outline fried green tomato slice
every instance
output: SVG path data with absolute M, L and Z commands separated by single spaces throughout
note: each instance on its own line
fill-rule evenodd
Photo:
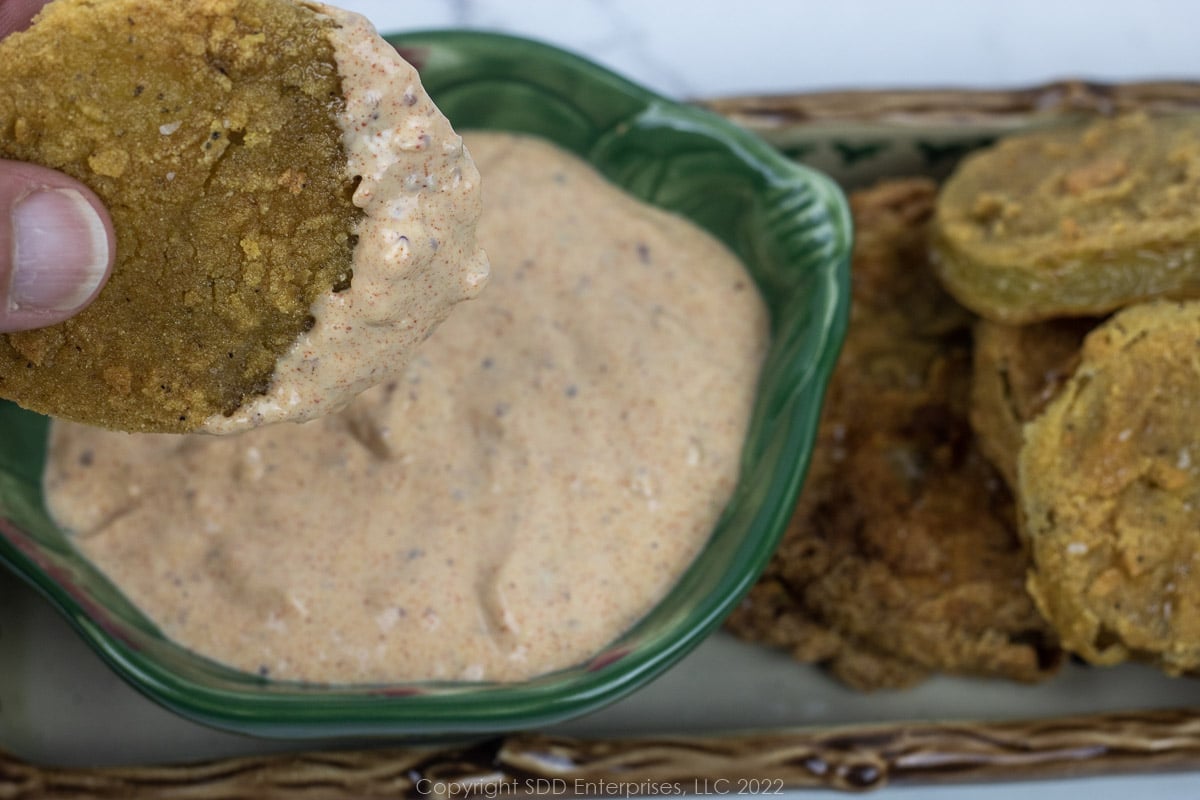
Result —
M 1031 682 L 1052 676 L 1060 661 L 1052 633 L 1023 588 L 1029 557 L 1018 536 L 1015 504 L 1009 490 L 975 445 L 967 419 L 970 378 L 970 315 L 943 291 L 928 266 L 928 228 L 937 187 L 926 179 L 900 179 L 859 190 L 849 197 L 857 232 L 852 263 L 853 293 L 847 337 L 827 395 L 808 477 L 783 541 L 760 579 L 727 622 L 728 629 L 741 638 L 786 648 L 796 661 L 821 663 L 844 684 L 863 690 L 912 686 L 936 672 L 1002 677 Z
M 968 308 L 993 321 L 1021 324 L 1064 316 L 1100 315 L 1157 295 L 1180 298 L 1200 296 L 1200 145 L 1200 116 L 1156 117 L 1132 115 L 1078 127 L 1042 131 L 1008 138 L 965 159 L 940 192 L 935 218 L 933 244 L 935 269 L 948 290 Z
M 1022 446 L 1024 425 L 1039 414 L 1057 393 L 1076 367 L 1083 338 L 1099 321 L 1090 318 L 1065 318 L 1017 327 L 979 319 L 974 326 L 972 375 L 969 418 L 980 449 L 1004 477 L 1009 486 L 1015 490 L 1017 483 L 1017 459 Z
M 83 181 L 104 200 L 113 217 L 118 250 L 113 275 L 96 301 L 76 318 L 49 328 L 0 336 L 0 394 L 36 411 L 130 431 L 190 431 L 208 417 L 238 408 L 247 396 L 265 391 L 278 358 L 312 322 L 309 308 L 320 292 L 351 281 L 352 228 L 360 212 L 353 204 L 338 120 L 341 88 L 325 21 L 309 9 L 278 0 L 173 2 L 56 0 L 29 30 L 0 42 L 0 156 L 49 166 Z
M 1122 310 L 1087 336 L 1077 370 L 1044 412 L 1027 425 L 1017 468 L 1025 529 L 1032 546 L 1033 563 L 1027 587 L 1066 648 L 1097 664 L 1110 664 L 1131 658 L 1155 663 L 1173 674 L 1200 668 L 1200 438 L 1200 350 L 1200 302 L 1155 301 Z
M 112 277 L 91 306 L 62 325 L 0 337 L 0 394 L 33 410 L 103 427 L 132 431 L 232 433 L 276 421 L 303 421 L 339 408 L 363 390 L 401 371 L 408 357 L 455 305 L 482 290 L 488 265 L 474 238 L 482 201 L 478 172 L 453 128 L 424 91 L 416 74 L 361 16 L 305 0 L 55 0 L 27 30 L 0 42 L 0 157 L 33 162 L 68 173 L 92 188 L 113 214 L 117 259 Z

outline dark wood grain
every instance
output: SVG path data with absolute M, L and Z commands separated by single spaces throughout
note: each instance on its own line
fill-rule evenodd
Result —
M 815 93 L 739 96 L 704 101 L 700 104 L 756 131 L 832 122 L 881 123 L 912 126 L 994 124 L 998 118 L 1029 115 L 1098 114 L 1104 115 L 1140 110 L 1152 113 L 1172 113 L 1200 111 L 1200 82 L 1174 81 L 1113 84 L 1068 80 L 1020 89 L 980 90 L 950 89 L 832 91 Z
M 1200 767 L 1200 709 L 1082 716 L 1017 722 L 892 724 L 811 730 L 783 730 L 720 736 L 672 736 L 617 739 L 580 739 L 523 732 L 442 750 L 408 747 L 247 757 L 171 766 L 84 769 L 39 767 L 0 752 L 0 798 L 7 800 L 62 800 L 66 798 L 205 800 L 356 798 L 655 795 L 689 793 L 736 794 L 739 788 L 779 789 L 822 788 L 861 791 L 890 784 L 1044 778 Z

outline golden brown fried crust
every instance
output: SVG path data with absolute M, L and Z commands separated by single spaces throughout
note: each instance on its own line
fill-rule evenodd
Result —
M 1091 661 L 1108 665 L 1131 657 L 1154 662 L 1173 673 L 1200 669 L 1200 434 L 1200 302 L 1177 303 L 1161 301 L 1134 306 L 1118 313 L 1086 337 L 1077 371 L 1041 415 L 1027 425 L 1018 469 L 1021 503 L 1035 561 L 1028 588 L 1059 633 L 1065 647 Z
M 885 183 L 851 197 L 857 235 L 852 272 L 854 287 L 849 333 L 828 394 L 811 468 L 796 513 L 765 575 L 729 620 L 729 628 L 740 636 L 788 648 L 798 660 L 824 663 L 844 682 L 861 690 L 910 685 L 937 671 L 1037 680 L 1050 675 L 1059 660 L 1051 635 L 1023 588 L 1027 559 L 1015 530 L 1014 505 L 1006 486 L 975 445 L 967 419 L 970 372 L 970 316 L 939 287 L 927 264 L 927 230 L 935 195 L 934 183 L 922 179 Z
M 0 337 L 0 394 L 35 410 L 105 427 L 139 431 L 186 431 L 213 415 L 234 410 L 249 395 L 265 391 L 277 359 L 311 323 L 309 308 L 319 294 L 349 284 L 355 209 L 336 114 L 342 106 L 341 87 L 328 34 L 332 22 L 286 0 L 55 0 L 29 30 L 0 42 L 0 157 L 36 162 L 68 173 L 94 189 L 113 215 L 117 247 L 115 271 L 99 298 L 78 317 L 51 328 Z
M 974 326 L 973 372 L 969 417 L 981 451 L 997 468 L 1014 491 L 1017 484 L 1017 458 L 1023 442 L 1023 426 L 1041 412 L 1076 368 L 1083 337 L 1099 322 L 1093 318 L 1055 320 L 1023 326 L 1011 326 L 979 319 Z
M 1036 131 L 1011 137 L 965 158 L 939 195 L 934 231 L 935 267 L 949 290 L 970 309 L 994 321 L 1022 324 L 1065 316 L 1101 315 L 1149 297 L 1200 297 L 1200 217 L 1194 212 L 1200 201 L 1200 115 L 1154 117 L 1130 115 L 1077 127 Z

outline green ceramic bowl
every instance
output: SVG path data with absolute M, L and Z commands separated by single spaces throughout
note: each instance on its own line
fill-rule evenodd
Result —
M 851 225 L 843 195 L 828 178 L 790 162 L 755 137 L 706 112 L 663 99 L 573 55 L 529 41 L 489 34 L 437 31 L 389 38 L 421 71 L 430 94 L 458 128 L 504 129 L 541 135 L 587 159 L 616 184 L 647 201 L 689 217 L 720 238 L 742 258 L 759 285 L 771 311 L 773 339 L 743 457 L 741 480 L 707 547 L 671 593 L 640 624 L 587 663 L 519 684 L 421 683 L 395 685 L 326 686 L 272 681 L 219 666 L 171 643 L 73 549 L 70 539 L 46 517 L 40 485 L 48 420 L 8 404 L 0 404 L 0 558 L 42 592 L 118 673 L 152 699 L 194 720 L 235 731 L 272 737 L 433 736 L 479 733 L 544 725 L 596 709 L 649 682 L 712 632 L 760 574 L 783 532 L 808 463 L 822 398 L 846 326 Z

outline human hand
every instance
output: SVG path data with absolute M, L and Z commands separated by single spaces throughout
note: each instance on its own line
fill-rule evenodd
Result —
M 111 222 L 100 200 L 82 184 L 61 173 L 36 165 L 0 159 L 0 333 L 19 331 L 55 324 L 71 317 L 94 299 L 111 272 L 115 243 Z M 0 0 L 0 39 L 25 27 L 47 0 Z

